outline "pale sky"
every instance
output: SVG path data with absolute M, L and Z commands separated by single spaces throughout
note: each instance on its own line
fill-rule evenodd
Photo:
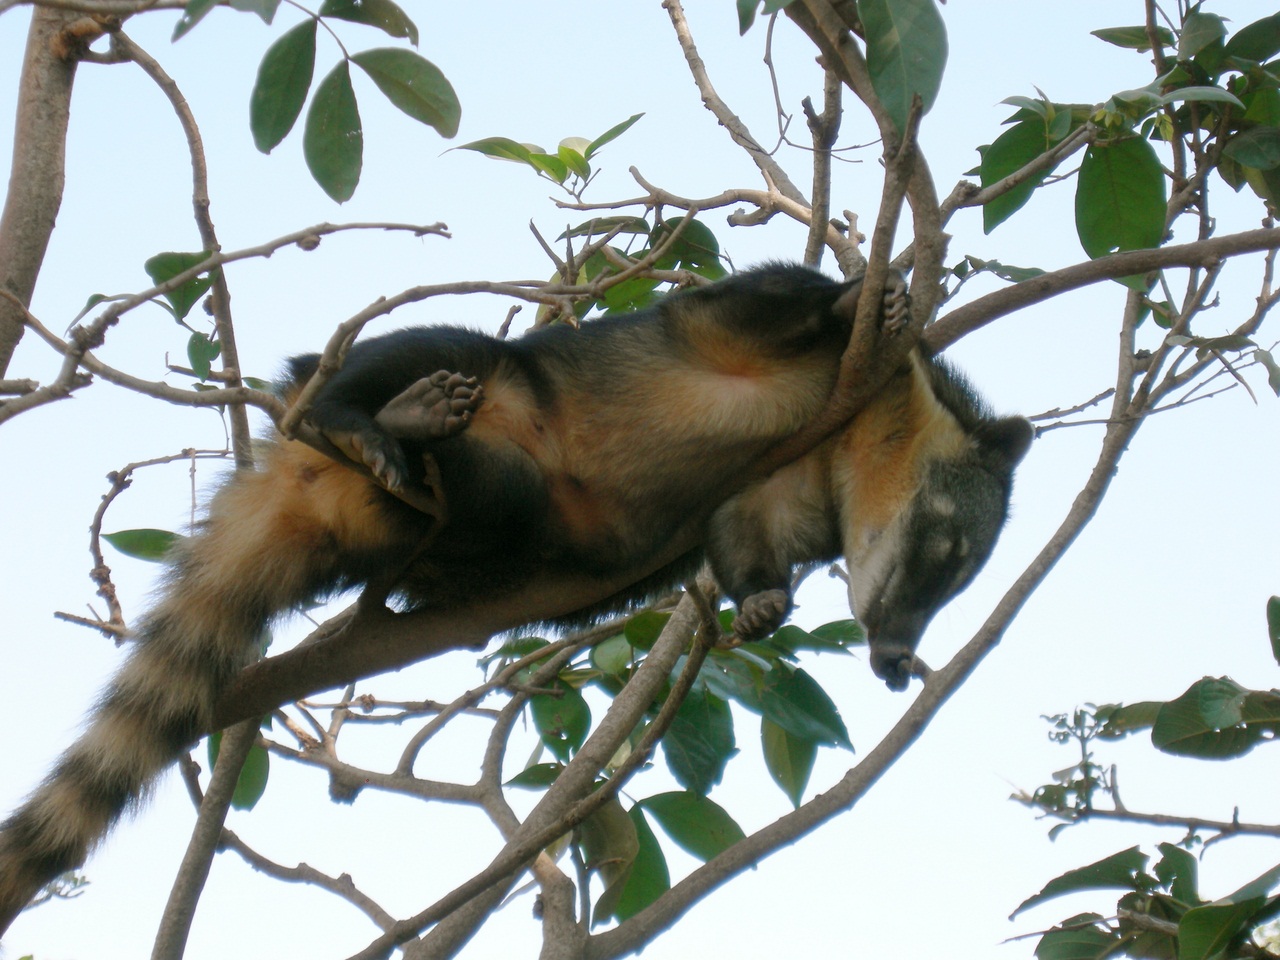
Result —
M 1088 702 L 1174 698 L 1201 675 L 1229 675 L 1253 689 L 1278 685 L 1265 634 L 1264 602 L 1280 589 L 1276 398 L 1255 377 L 1256 406 L 1240 391 L 1158 417 L 1140 431 L 1098 516 L 988 658 L 917 744 L 856 809 L 718 891 L 645 951 L 646 960 L 709 954 L 740 958 L 882 956 L 1030 957 L 1035 940 L 999 944 L 1085 910 L 1114 909 L 1107 893 L 1052 902 L 1009 923 L 1007 914 L 1054 876 L 1129 846 L 1179 840 L 1179 833 L 1111 824 L 1080 825 L 1049 842 L 1046 823 L 1007 798 L 1077 759 L 1047 740 L 1041 716 Z M 276 28 L 220 8 L 177 46 L 168 42 L 176 11 L 139 17 L 127 30 L 175 76 L 200 120 L 209 153 L 213 214 L 225 249 L 249 246 L 320 221 L 448 222 L 454 239 L 378 234 L 331 236 L 312 254 L 291 250 L 228 270 L 244 371 L 270 378 L 288 354 L 319 348 L 335 325 L 375 299 L 420 283 L 550 276 L 551 268 L 526 228 L 531 217 L 551 236 L 572 219 L 546 199 L 555 189 L 525 169 L 460 151 L 383 104 L 373 85 L 356 80 L 365 127 L 365 176 L 353 200 L 339 208 L 305 174 L 298 130 L 268 158 L 255 151 L 247 126 L 248 95 L 262 52 L 298 15 L 282 7 Z M 685 197 L 761 185 L 754 168 L 701 106 L 659 2 L 476 3 L 405 4 L 421 30 L 420 52 L 444 70 L 464 108 L 457 144 L 496 134 L 551 147 L 564 136 L 593 137 L 636 112 L 646 117 L 599 155 L 595 201 L 637 196 L 626 167 Z M 0 644 L 8 721 L 0 728 L 0 811 L 12 810 L 69 740 L 120 656 L 109 640 L 51 617 L 93 601 L 86 530 L 110 472 L 129 462 L 225 442 L 217 414 L 162 405 L 99 383 L 72 399 L 25 414 L 0 429 L 0 500 L 8 505 L 0 570 L 5 615 Z M 168 106 L 136 67 L 82 65 L 76 81 L 65 201 L 32 311 L 61 332 L 92 293 L 131 292 L 149 285 L 141 264 L 157 251 L 195 249 L 184 141 Z M 944 196 L 1012 111 L 998 101 L 1040 89 L 1057 102 L 1094 102 L 1151 80 L 1145 58 L 1089 38 L 1088 30 L 1140 21 L 1140 4 L 951 0 L 944 9 L 952 48 L 942 94 L 924 125 L 923 148 Z M 488 862 L 497 837 L 477 813 L 365 793 L 350 808 L 329 803 L 323 776 L 276 762 L 266 796 L 251 814 L 232 812 L 228 826 L 269 858 L 347 873 L 394 914 L 414 913 Z M 167 775 L 142 815 L 118 828 L 85 869 L 93 884 L 77 902 L 44 905 L 15 922 L 0 957 L 126 960 L 146 955 L 194 814 L 176 775 Z M 949 351 L 999 411 L 1031 414 L 1084 401 L 1112 384 L 1122 287 L 1110 282 L 999 321 Z M 227 854 L 218 858 L 193 930 L 188 958 L 347 957 L 377 932 L 353 907 L 321 891 L 265 880 Z M 979 581 L 935 619 L 920 654 L 936 667 L 965 642 L 1065 515 L 1096 454 L 1102 430 L 1085 427 L 1046 434 L 1018 472 L 1012 523 Z M 1225 819 L 1280 823 L 1274 749 L 1223 765 L 1162 756 L 1137 738 L 1102 748 L 1100 763 L 1118 763 L 1129 808 Z M 768 77 L 761 63 L 764 23 L 739 39 L 731 1 L 689 0 L 690 23 L 717 88 L 763 143 L 777 136 Z M 954 218 L 949 264 L 966 255 L 1049 269 L 1084 259 L 1070 222 L 1071 184 L 1060 184 L 986 238 L 977 210 Z M 836 700 L 861 756 L 911 703 L 874 679 L 863 657 L 804 661 Z M 751 831 L 791 809 L 761 764 L 755 717 L 737 715 L 738 756 L 712 796 Z M 112 509 L 107 528 L 186 527 L 191 500 L 185 465 L 146 472 Z M 137 310 L 111 336 L 102 358 L 148 378 L 162 378 L 165 353 L 182 358 L 186 335 L 157 308 Z M 361 685 L 380 697 L 449 700 L 478 680 L 474 655 L 458 654 Z M 1211 847 L 1201 866 L 1204 892 L 1224 896 L 1280 860 L 1276 841 L 1239 839 Z M 498 913 L 461 955 L 484 960 L 536 954 L 539 932 L 527 895 Z M 811 46 L 789 23 L 779 22 L 775 55 L 784 105 L 801 135 L 800 98 L 822 94 Z M 721 212 L 707 217 L 736 266 L 802 255 L 800 227 L 728 228 Z M 377 328 L 447 321 L 494 329 L 508 306 L 493 298 L 437 300 L 402 311 Z M 834 209 L 854 209 L 869 228 L 880 192 L 876 148 L 839 167 Z M 9 130 L 27 14 L 20 8 L 0 15 L 0 130 Z M 1225 272 L 1214 334 L 1237 324 L 1257 292 L 1257 259 Z M 127 616 L 143 610 L 159 568 L 110 555 Z M 465 737 L 419 762 L 424 777 L 474 776 L 476 753 Z M 1222 232 L 1257 227 L 1259 206 L 1215 183 L 1214 207 Z M 839 589 L 805 593 L 795 621 L 812 626 L 847 614 Z M 405 733 L 349 738 L 353 758 L 373 766 L 397 755 Z M 8 375 L 48 379 L 57 361 L 28 336 Z M 855 758 L 821 750 L 808 795 L 833 784 Z M 1239 27 L 1276 9 L 1258 0 L 1227 0 L 1212 7 Z M 851 106 L 840 143 L 871 141 L 871 122 Z M 342 25 L 351 50 L 387 44 L 371 29 Z M 799 184 L 809 182 L 804 155 L 785 148 L 778 156 Z M 628 787 L 633 798 L 671 788 L 657 770 Z M 336 62 L 337 48 L 322 39 L 316 76 Z M 205 465 L 196 482 L 207 493 L 217 472 Z M 674 879 L 691 863 L 669 848 Z

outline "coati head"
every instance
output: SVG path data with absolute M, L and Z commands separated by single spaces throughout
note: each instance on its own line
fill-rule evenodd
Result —
M 1035 431 L 1022 417 L 992 418 L 958 374 L 938 362 L 915 359 L 854 422 L 844 438 L 844 469 L 836 480 L 844 495 L 843 537 L 850 578 L 850 606 L 868 633 L 872 670 L 894 691 L 906 688 L 916 647 L 932 616 L 971 581 L 990 555 L 1008 514 L 1014 466 L 1025 456 Z

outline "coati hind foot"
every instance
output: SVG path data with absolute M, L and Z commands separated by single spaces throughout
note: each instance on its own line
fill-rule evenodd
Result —
M 348 416 L 331 421 L 322 409 L 315 410 L 309 417 L 314 426 L 349 458 L 366 466 L 390 490 L 401 491 L 409 472 L 400 439 L 421 443 L 448 438 L 464 430 L 483 400 L 483 389 L 475 378 L 443 370 L 418 380 L 386 404 L 372 420 L 354 421 Z
M 771 634 L 781 626 L 790 607 L 790 597 L 786 590 L 772 589 L 753 594 L 744 599 L 733 624 L 733 635 L 741 642 L 756 640 Z

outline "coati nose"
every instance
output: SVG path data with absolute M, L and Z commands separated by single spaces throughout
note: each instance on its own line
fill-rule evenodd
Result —
M 893 642 L 882 644 L 872 641 L 870 661 L 873 672 L 884 681 L 890 690 L 898 692 L 906 689 L 911 675 L 911 668 L 914 654 L 911 648 L 903 644 Z

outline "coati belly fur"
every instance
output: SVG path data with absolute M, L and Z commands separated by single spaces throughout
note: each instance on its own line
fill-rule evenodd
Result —
M 549 569 L 601 577 L 654 565 L 675 532 L 694 520 L 704 524 L 703 545 L 604 605 L 615 608 L 678 581 L 707 557 L 723 591 L 740 606 L 735 632 L 746 640 L 776 630 L 790 611 L 793 568 L 845 556 L 853 608 L 869 634 L 872 669 L 894 689 L 906 687 L 914 648 L 933 613 L 971 580 L 990 552 L 1007 515 L 1013 468 L 1028 448 L 1033 430 L 1023 418 L 993 418 L 962 379 L 941 362 L 913 357 L 848 428 L 767 478 L 741 489 L 742 479 L 764 452 L 811 421 L 827 403 L 850 332 L 860 283 L 838 283 L 800 266 L 770 265 L 665 299 L 636 315 L 540 329 L 509 342 L 455 327 L 410 328 L 357 342 L 306 415 L 314 427 L 391 487 L 422 486 L 428 466 L 449 512 L 447 522 L 423 548 L 432 521 L 368 479 L 298 442 L 276 441 L 255 471 L 235 474 L 215 496 L 202 527 L 173 551 L 167 589 L 138 626 L 134 649 L 100 700 L 85 733 L 59 760 L 48 778 L 0 828 L 0 931 L 47 881 L 82 863 L 91 847 L 167 765 L 208 729 L 216 696 L 247 661 L 266 623 L 314 597 L 392 577 L 407 608 L 482 603 Z M 318 366 L 315 354 L 291 360 L 286 396 L 295 395 Z M 901 309 L 903 290 L 886 298 L 890 311 Z

